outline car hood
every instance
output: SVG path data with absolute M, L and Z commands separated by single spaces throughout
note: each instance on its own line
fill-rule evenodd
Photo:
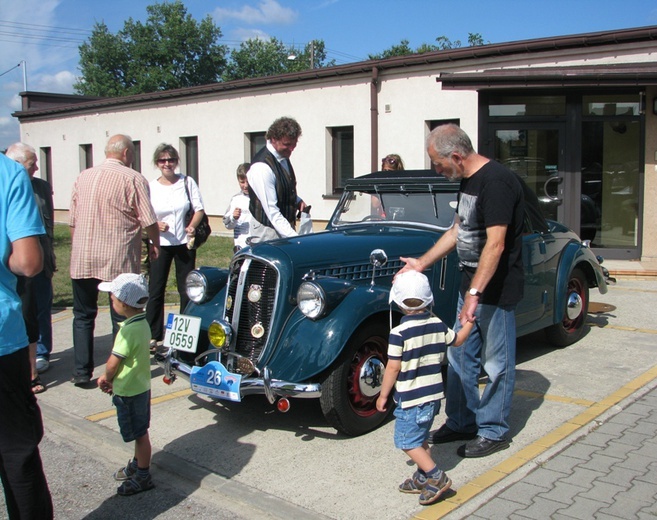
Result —
M 335 266 L 342 269 L 355 264 L 369 264 L 370 253 L 375 249 L 384 249 L 390 260 L 405 256 L 419 257 L 436 242 L 442 231 L 410 228 L 386 225 L 382 226 L 373 225 L 351 226 L 339 229 L 333 229 L 313 234 L 275 240 L 254 246 L 250 251 L 253 256 L 260 257 L 275 262 L 284 262 L 283 256 L 293 265 L 296 272 L 314 270 Z

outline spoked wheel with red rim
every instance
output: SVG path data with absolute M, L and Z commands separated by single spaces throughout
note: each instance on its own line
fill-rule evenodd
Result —
M 388 328 L 382 322 L 369 322 L 356 331 L 345 347 L 344 351 L 332 367 L 322 384 L 322 394 L 320 400 L 323 413 L 330 424 L 339 431 L 352 436 L 360 435 L 377 428 L 386 418 L 393 406 L 388 406 L 388 412 L 382 414 L 376 410 L 376 401 L 379 395 L 387 358 Z
M 576 268 L 571 272 L 566 289 L 565 305 L 561 310 L 561 321 L 545 329 L 546 335 L 549 342 L 558 347 L 566 347 L 578 341 L 584 335 L 586 319 L 588 313 L 589 297 L 589 286 L 585 275 L 581 269 Z

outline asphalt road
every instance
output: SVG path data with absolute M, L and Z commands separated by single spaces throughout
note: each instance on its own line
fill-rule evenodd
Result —
M 252 396 L 239 403 L 217 403 L 192 393 L 183 379 L 170 386 L 162 384 L 161 370 L 153 364 L 153 398 L 151 436 L 154 450 L 152 471 L 156 489 L 133 497 L 116 497 L 112 473 L 129 459 L 133 447 L 122 442 L 109 398 L 96 389 L 78 389 L 69 383 L 72 362 L 70 310 L 54 315 L 56 346 L 51 369 L 43 377 L 49 389 L 39 396 L 47 431 L 41 449 L 58 519 L 242 518 L 331 519 L 406 519 L 427 513 L 412 495 L 397 493 L 397 485 L 412 473 L 404 454 L 394 448 L 392 441 L 393 422 L 359 438 L 344 437 L 326 424 L 315 400 L 294 400 L 289 414 L 277 413 L 263 397 Z M 456 499 L 460 487 L 490 471 L 513 455 L 581 413 L 656 365 L 657 305 L 657 280 L 622 279 L 603 296 L 592 290 L 591 301 L 605 304 L 597 314 L 589 314 L 587 335 L 577 344 L 561 350 L 550 347 L 540 333 L 520 340 L 518 347 L 518 372 L 511 419 L 512 447 L 483 459 L 462 459 L 456 455 L 457 443 L 433 447 L 434 457 L 452 478 Z M 100 314 L 97 322 L 96 371 L 97 376 L 110 350 L 110 320 L 107 312 Z M 442 412 L 433 425 L 437 428 L 444 420 Z M 1 503 L 0 518 L 6 513 Z

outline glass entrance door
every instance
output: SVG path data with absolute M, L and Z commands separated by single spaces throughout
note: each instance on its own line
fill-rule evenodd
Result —
M 556 95 L 494 92 L 482 96 L 486 112 L 480 144 L 480 153 L 495 159 L 518 173 L 536 194 L 546 217 L 562 223 L 575 231 L 583 239 L 590 240 L 593 248 L 605 257 L 619 259 L 639 258 L 640 254 L 642 224 L 640 219 L 643 181 L 643 122 L 640 93 L 604 93 L 574 92 Z
M 517 173 L 536 194 L 538 198 L 545 217 L 554 220 L 564 221 L 567 216 L 564 208 L 569 206 L 570 202 L 563 198 L 569 196 L 568 190 L 564 190 L 564 132 L 560 125 L 554 125 L 550 127 L 544 127 L 533 125 L 495 125 L 493 129 L 493 157 L 498 161 Z

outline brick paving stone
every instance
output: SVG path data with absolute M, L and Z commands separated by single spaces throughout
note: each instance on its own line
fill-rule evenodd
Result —
M 556 481 L 553 489 L 538 494 L 539 497 L 549 500 L 562 503 L 564 505 L 571 505 L 574 501 L 574 497 L 588 490 L 587 488 L 571 484 L 565 484 L 562 482 Z M 527 503 L 531 502 L 530 497 L 526 497 Z
M 598 429 L 591 432 L 585 436 L 580 440 L 581 443 L 600 447 L 606 446 L 610 441 L 614 440 L 618 436 L 613 434 L 602 432 Z M 624 432 L 628 427 L 626 426 Z
M 591 488 L 594 480 L 606 474 L 603 472 L 591 470 L 585 468 L 575 467 L 571 475 L 560 480 L 564 483 L 576 485 L 582 487 Z
M 644 445 L 638 449 L 633 451 L 632 454 L 637 456 L 644 457 L 648 459 L 652 459 L 653 462 L 657 460 L 657 451 L 655 448 L 654 444 L 644 443 Z
M 519 515 L 536 520 L 544 520 L 547 518 L 553 518 L 556 512 L 564 507 L 562 503 L 544 499 L 536 496 L 533 501 L 532 505 L 523 510 L 517 512 Z
M 626 430 L 629 428 L 628 426 L 623 424 L 617 423 L 612 423 L 606 422 L 599 426 L 595 431 L 601 433 L 608 434 L 615 438 L 619 436 Z
M 650 438 L 655 438 L 655 435 L 657 435 L 657 424 L 649 422 L 643 421 L 632 428 L 626 431 L 641 434 L 646 435 Z
M 626 409 L 624 409 L 622 413 L 627 413 L 641 416 L 641 418 L 645 418 L 651 413 L 653 409 L 651 405 L 642 401 L 643 400 L 639 400 L 629 405 Z
M 574 465 L 575 467 L 583 461 L 568 456 L 560 455 L 545 462 L 542 466 L 543 468 L 565 474 L 566 475 L 572 474 Z
M 544 467 L 540 467 L 535 470 L 524 477 L 523 482 L 531 484 L 540 487 L 546 490 L 551 489 L 553 486 L 555 481 L 567 475 L 567 474 L 560 472 L 548 469 Z M 572 474 L 572 469 L 568 472 Z
M 626 468 L 641 472 L 642 475 L 648 472 L 648 466 L 655 460 L 648 458 L 642 457 L 634 454 L 634 452 L 630 452 L 625 460 L 617 462 L 617 466 L 621 468 Z
M 641 444 L 651 437 L 648 435 L 633 432 L 628 429 L 621 436 L 616 439 L 617 442 L 625 444 L 629 444 L 637 447 L 643 445 Z
M 641 417 L 633 414 L 624 413 L 624 411 L 622 411 L 616 415 L 612 416 L 608 421 L 610 423 L 624 424 L 630 426 L 634 426 Z
M 600 481 L 595 481 L 593 484 L 593 488 L 579 495 L 581 497 L 609 504 L 613 503 L 617 494 L 627 490 L 627 485 L 616 484 Z
M 559 513 L 579 519 L 583 519 L 594 518 L 601 505 L 598 500 L 593 500 L 579 496 L 574 498 L 574 503 L 570 506 L 558 510 Z
M 650 504 L 655 503 L 655 499 L 657 495 L 657 489 L 653 484 L 635 479 L 632 483 L 631 487 L 620 495 L 636 501 L 642 501 Z
M 612 440 L 606 447 L 596 453 L 603 455 L 616 458 L 617 459 L 623 460 L 627 457 L 629 453 L 635 451 L 636 447 L 626 444 L 619 443 Z
M 647 473 L 647 471 L 639 471 L 635 469 L 628 468 L 615 465 L 613 469 L 612 473 L 601 477 L 598 480 L 602 482 L 609 482 L 611 483 L 624 482 L 629 484 L 634 478 L 639 478 Z
M 560 456 L 562 455 L 578 459 L 585 460 L 589 460 L 592 453 L 600 449 L 600 447 L 592 444 L 585 444 L 581 442 L 578 442 L 568 447 L 559 454 Z
M 652 502 L 654 503 L 643 508 L 638 512 L 637 516 L 640 518 L 649 518 L 652 520 L 656 517 L 657 517 L 657 503 Z
M 607 507 L 600 509 L 600 513 L 611 515 L 620 518 L 627 519 L 636 518 L 639 511 L 651 504 L 646 503 L 646 502 L 634 500 L 623 496 L 622 494 L 619 494 L 613 504 Z
M 642 475 L 636 477 L 638 481 L 648 482 L 657 485 L 657 463 L 653 463 L 649 464 L 648 468 L 648 472 Z
M 521 504 L 525 506 L 531 505 L 532 501 L 532 497 L 544 492 L 545 492 L 545 489 L 529 483 L 521 481 L 510 487 L 498 495 L 499 498 L 513 502 L 517 504 Z
M 589 461 L 584 462 L 579 465 L 580 468 L 582 468 L 600 472 L 604 474 L 610 472 L 612 466 L 618 463 L 620 459 L 596 453 L 593 453 Z

